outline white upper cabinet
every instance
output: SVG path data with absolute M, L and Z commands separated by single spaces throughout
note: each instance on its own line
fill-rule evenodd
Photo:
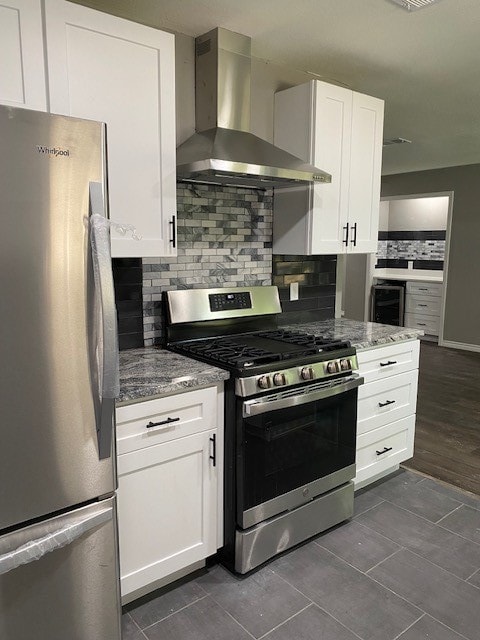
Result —
M 320 81 L 311 82 L 279 92 L 275 95 L 275 114 L 274 143 L 332 175 L 332 183 L 298 187 L 274 192 L 274 253 L 313 255 L 317 254 L 368 253 L 377 251 L 384 102 L 380 100 Z
M 117 257 L 154 257 L 175 255 L 176 191 L 175 133 L 174 35 L 61 0 L 45 0 L 45 9 L 50 111 L 57 113 L 107 122 L 107 132 L 110 217 L 114 222 L 134 226 L 138 241 L 128 232 L 124 235 L 112 228 L 112 256 Z
M 41 0 L 0 0 L 0 104 L 43 111 L 47 111 L 42 23 Z

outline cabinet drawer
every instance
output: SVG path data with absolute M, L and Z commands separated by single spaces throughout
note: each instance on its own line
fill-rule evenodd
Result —
M 117 451 L 119 455 L 217 427 L 217 390 L 215 386 L 209 388 L 192 391 L 118 408 L 116 413 L 117 421 Z M 146 427 L 150 423 L 161 423 L 156 426 Z
M 368 478 L 372 478 L 405 460 L 409 459 L 413 454 L 415 423 L 415 416 L 412 415 L 387 425 L 377 430 L 357 436 L 356 474 L 355 483 L 365 482 Z
M 426 334 L 438 336 L 439 334 L 439 330 L 440 320 L 439 316 L 426 315 L 415 313 L 406 313 L 404 319 L 404 323 L 406 327 L 417 328 L 423 330 Z
M 416 282 L 412 281 L 407 281 L 406 288 L 407 293 L 417 294 L 424 296 L 434 296 L 441 297 L 443 288 L 443 283 Z
M 406 312 L 416 313 L 424 315 L 435 316 L 440 316 L 441 297 L 413 295 L 414 294 L 407 294 L 406 299 Z
M 359 386 L 358 397 L 358 411 L 357 434 L 359 435 L 378 428 L 407 416 L 415 413 L 416 409 L 418 378 L 418 370 L 413 370 L 408 372 Z
M 359 372 L 364 378 L 367 383 L 418 368 L 419 356 L 419 340 L 412 340 L 382 347 L 364 350 L 356 352 L 359 365 Z

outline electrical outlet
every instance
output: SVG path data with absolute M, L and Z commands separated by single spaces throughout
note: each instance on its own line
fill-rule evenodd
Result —
M 299 298 L 299 283 L 297 282 L 293 282 L 295 283 L 290 283 L 290 299 L 291 301 L 298 300 Z

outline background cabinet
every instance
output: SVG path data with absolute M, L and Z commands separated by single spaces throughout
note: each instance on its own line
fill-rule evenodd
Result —
M 20 107 L 43 111 L 47 111 L 42 23 L 41 0 L 0 0 L 0 60 L 2 61 L 0 77 L 0 103 L 16 107 Z
M 424 330 L 425 334 L 429 335 L 438 336 L 440 332 L 441 298 L 443 288 L 443 284 L 439 283 L 419 282 L 408 281 L 406 287 L 405 326 Z
M 274 141 L 276 145 L 332 174 L 332 183 L 292 188 L 275 192 L 274 201 L 274 252 L 292 254 L 328 254 L 377 252 L 384 103 L 380 100 L 320 81 L 311 82 L 279 92 L 275 96 Z
M 223 504 L 223 394 L 216 386 L 118 408 L 117 412 L 118 492 L 118 506 L 121 588 L 123 603 L 127 602 L 177 578 L 183 569 L 187 573 L 195 568 L 195 564 L 216 552 L 222 544 Z
M 356 473 L 355 484 L 356 489 L 366 485 L 397 468 L 399 463 L 412 457 L 414 448 L 415 420 L 418 380 L 419 352 L 419 341 L 415 340 L 357 352 L 360 374 L 365 378 L 365 384 L 359 387 L 358 402 Z

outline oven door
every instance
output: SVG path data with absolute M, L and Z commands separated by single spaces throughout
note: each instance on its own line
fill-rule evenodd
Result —
M 288 511 L 326 492 L 347 482 L 355 476 L 356 429 L 357 415 L 357 387 L 364 382 L 360 376 L 353 374 L 347 378 L 318 382 L 244 401 L 238 400 L 240 412 L 237 433 L 236 481 L 237 485 L 237 523 L 243 530 L 284 511 Z

